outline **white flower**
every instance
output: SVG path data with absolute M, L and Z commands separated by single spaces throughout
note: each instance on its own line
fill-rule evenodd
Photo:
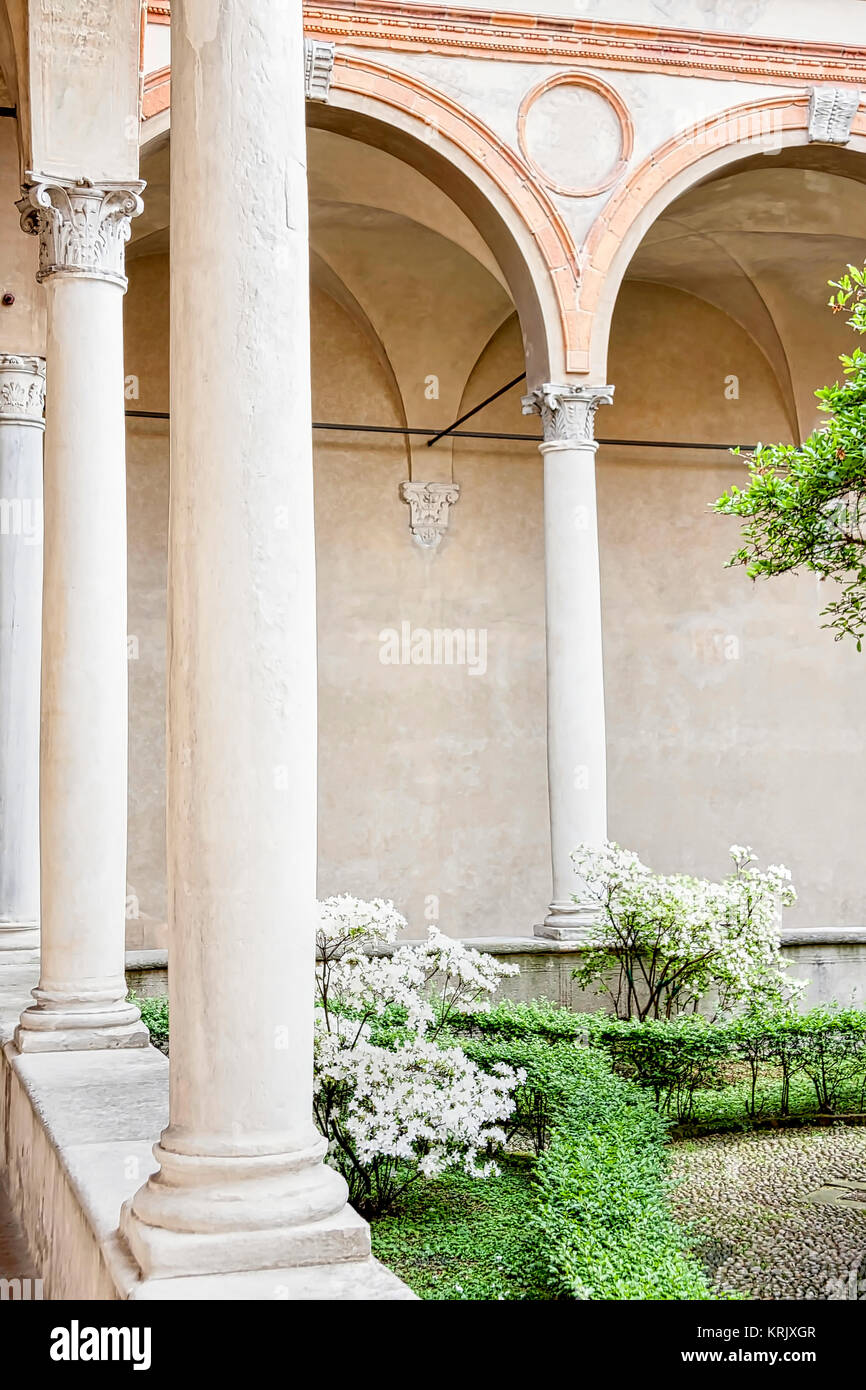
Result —
M 335 943 L 361 938 L 369 944 L 395 941 L 398 932 L 407 926 L 405 918 L 396 911 L 392 902 L 379 899 L 364 901 L 345 894 L 329 898 L 319 903 L 320 921 L 318 935 L 321 942 Z
M 409 1165 L 430 1178 L 455 1165 L 478 1177 L 497 1171 L 488 1153 L 506 1138 L 500 1126 L 514 1108 L 513 1092 L 526 1075 L 503 1064 L 485 1073 L 457 1046 L 443 1047 L 434 1038 L 452 1013 L 469 1013 L 486 1007 L 501 978 L 517 973 L 517 968 L 470 949 L 431 927 L 426 941 L 389 949 L 406 923 L 391 903 L 340 896 L 320 905 L 314 1048 L 314 1102 L 318 1122 L 330 1145 L 330 1158 L 348 1177 L 353 1196 L 372 1203 L 394 1195 L 397 1165 Z M 438 1009 L 431 1004 L 430 993 L 438 994 Z
M 600 846 L 580 845 L 571 856 L 586 895 L 599 905 L 598 920 L 590 935 L 591 952 L 580 971 L 600 975 L 616 964 L 628 982 L 635 962 L 649 963 L 652 979 L 642 978 L 641 988 L 659 987 L 659 1007 L 667 1007 L 664 981 L 676 980 L 675 1008 L 690 1007 L 714 990 L 722 1008 L 768 996 L 790 995 L 798 988 L 788 979 L 780 949 L 779 929 L 781 909 L 797 900 L 789 870 L 775 864 L 763 872 L 757 868 L 757 857 L 749 846 L 731 846 L 734 872 L 720 883 L 679 875 L 654 875 L 635 854 L 607 841 Z M 630 982 L 625 988 L 627 1011 L 640 1007 Z
M 445 1048 L 418 1038 L 397 1049 L 375 1046 L 364 1040 L 353 1042 L 338 1033 L 317 1029 L 315 1040 L 315 1089 L 318 1094 L 328 1082 L 348 1082 L 350 1093 L 344 1121 L 360 1162 L 367 1163 L 381 1156 L 417 1161 L 425 1176 L 431 1177 L 456 1164 L 475 1175 L 484 1176 L 495 1171 L 495 1165 L 479 1156 L 491 1144 L 505 1141 L 501 1125 L 514 1108 L 512 1093 L 520 1078 L 517 1072 L 503 1065 L 492 1074 L 483 1073 L 458 1047 Z

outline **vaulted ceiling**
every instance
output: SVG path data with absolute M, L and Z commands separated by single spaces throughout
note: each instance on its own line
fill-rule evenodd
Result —
M 847 151 L 818 145 L 753 156 L 692 188 L 671 204 L 647 232 L 625 277 L 667 285 L 703 299 L 727 314 L 754 339 L 772 368 L 785 403 L 792 437 L 803 438 L 816 423 L 814 387 L 836 373 L 838 354 L 851 345 L 843 320 L 828 313 L 828 283 L 850 262 L 866 262 L 866 160 Z M 438 187 L 389 153 L 326 130 L 309 130 L 311 256 L 314 281 L 358 320 L 387 362 L 408 413 L 419 425 L 457 411 L 474 365 L 487 344 L 514 311 L 500 267 L 474 225 Z M 144 214 L 134 225 L 130 258 L 169 249 L 169 143 L 167 135 L 144 154 L 142 172 L 148 183 Z M 441 369 L 442 351 L 425 361 L 425 347 L 459 324 L 437 402 L 428 403 L 422 388 L 426 374 Z
M 850 331 L 824 307 L 829 297 L 828 280 L 837 278 L 847 264 L 866 262 L 866 159 L 827 147 L 813 146 L 754 157 L 690 190 L 670 205 L 649 230 L 631 262 L 627 277 L 670 285 L 716 305 L 748 331 L 770 362 L 785 398 L 793 435 L 801 438 L 815 426 L 815 365 L 826 356 L 828 380 L 836 369 L 838 353 L 850 347 Z

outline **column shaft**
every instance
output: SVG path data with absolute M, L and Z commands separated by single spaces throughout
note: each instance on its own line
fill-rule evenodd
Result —
M 580 842 L 599 844 L 607 835 L 605 722 L 601 608 L 593 423 L 597 405 L 612 398 L 613 387 L 545 386 L 524 400 L 524 412 L 541 413 L 543 424 L 545 561 L 548 736 L 548 765 L 553 893 L 544 924 L 536 928 L 539 935 L 565 938 L 578 934 L 592 919 L 592 909 L 580 900 L 581 889 L 569 856 Z
M 316 652 L 305 145 L 301 0 L 225 0 L 217 12 L 208 0 L 178 0 L 172 11 L 171 487 L 169 561 L 168 791 L 169 973 L 171 991 L 170 1122 L 155 1151 L 161 1170 L 137 1194 L 122 1223 L 133 1252 L 147 1274 L 228 1272 L 367 1254 L 368 1229 L 346 1206 L 345 1181 L 322 1163 L 325 1146 L 312 1121 L 313 980 L 316 913 Z
M 134 1006 L 128 1003 L 124 969 L 127 785 L 126 502 L 122 321 L 122 246 L 131 213 L 141 208 L 136 191 L 36 179 L 20 203 L 23 225 L 40 236 L 40 277 L 46 285 L 48 314 L 45 460 L 40 779 L 41 890 L 42 929 L 40 982 L 15 1034 L 20 1050 L 55 1050 L 147 1045 L 147 1033 Z
M 0 354 L 0 963 L 34 959 L 39 937 L 39 740 L 42 561 L 42 462 L 45 361 L 39 357 Z

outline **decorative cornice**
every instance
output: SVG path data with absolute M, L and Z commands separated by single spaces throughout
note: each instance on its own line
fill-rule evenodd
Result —
M 27 172 L 22 198 L 17 202 L 23 231 L 39 236 L 39 262 L 36 279 L 41 281 L 58 274 L 104 280 L 126 288 L 124 272 L 124 246 L 129 239 L 131 219 L 144 209 L 140 194 L 145 185 L 142 181 L 94 183 L 88 179 L 68 180 Z
M 860 91 L 835 87 L 813 87 L 810 94 L 808 136 L 809 141 L 841 145 L 847 144 L 851 138 L 853 121 L 859 107 Z
M 43 416 L 45 395 L 45 359 L 35 356 L 0 353 L 0 423 L 13 423 L 44 428 Z
M 489 56 L 507 60 L 704 76 L 717 80 L 743 80 L 786 86 L 817 83 L 866 84 L 866 47 L 769 38 L 522 13 L 509 14 L 436 5 L 391 3 L 387 0 L 334 0 L 328 4 L 306 3 L 303 22 L 308 35 L 380 50 L 419 51 L 468 57 Z M 169 98 L 168 69 L 145 76 L 145 117 L 166 109 Z M 169 5 L 148 5 L 148 23 L 169 23 Z
M 522 398 L 523 415 L 536 414 L 541 416 L 543 427 L 543 441 L 541 449 L 597 448 L 594 432 L 595 413 L 599 405 L 612 403 L 614 389 L 612 385 L 589 386 L 568 384 L 564 385 L 546 383 Z
M 334 0 L 327 4 L 308 3 L 304 7 L 305 31 L 354 45 L 475 56 L 487 55 L 506 60 L 551 62 L 736 80 L 746 77 L 754 81 L 786 85 L 817 82 L 854 83 L 866 82 L 866 46 L 808 42 L 597 20 L 457 8 L 432 4 L 403 4 L 388 0 Z
M 404 481 L 401 485 L 401 496 L 410 508 L 410 530 L 417 544 L 424 549 L 434 549 L 439 545 L 448 525 L 450 507 L 459 500 L 460 488 L 458 483 Z
M 305 96 L 308 100 L 327 101 L 335 55 L 335 44 L 309 38 L 304 38 L 304 78 Z

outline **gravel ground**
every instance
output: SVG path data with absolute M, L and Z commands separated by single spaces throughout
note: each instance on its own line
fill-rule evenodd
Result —
M 866 1127 L 779 1130 L 715 1136 L 677 1143 L 673 1146 L 674 1205 L 678 1215 L 694 1232 L 697 1250 L 720 1291 L 736 1292 L 754 1299 L 866 1299 Z M 823 1188 L 831 1203 L 809 1199 Z M 834 1204 L 840 1199 L 860 1202 L 861 1208 Z

